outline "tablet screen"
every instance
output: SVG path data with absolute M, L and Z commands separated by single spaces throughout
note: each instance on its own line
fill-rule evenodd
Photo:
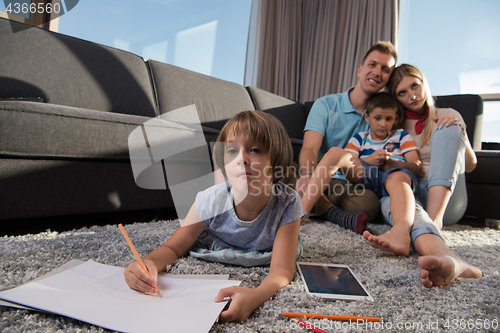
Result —
M 316 264 L 310 263 L 297 263 L 303 280 L 309 293 L 326 298 L 339 299 L 347 299 L 349 300 L 363 298 L 367 298 L 372 299 L 347 266 L 339 265 Z

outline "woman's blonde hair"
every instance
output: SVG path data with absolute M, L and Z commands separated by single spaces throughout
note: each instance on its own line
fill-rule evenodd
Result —
M 255 110 L 251 111 L 244 111 L 237 114 L 226 123 L 219 134 L 217 139 L 217 143 L 226 143 L 231 133 L 236 137 L 245 132 L 251 141 L 257 142 L 263 145 L 264 151 L 270 158 L 273 183 L 278 182 L 284 175 L 287 169 L 292 164 L 293 154 L 292 145 L 286 130 L 280 121 L 275 117 L 270 114 L 260 111 Z M 224 161 L 224 144 L 217 144 L 215 150 L 215 156 L 217 164 L 220 168 L 225 178 L 227 178 Z
M 432 97 L 428 83 L 423 73 L 419 69 L 412 65 L 406 64 L 402 64 L 395 68 L 391 76 L 387 85 L 389 92 L 397 98 L 396 89 L 399 84 L 405 76 L 410 76 L 418 78 L 422 83 L 426 98 L 426 104 L 429 108 L 429 113 L 427 119 L 425 120 L 424 127 L 421 138 L 421 146 L 429 146 L 435 123 L 432 119 L 436 116 L 436 110 L 433 97 Z M 398 101 L 398 107 L 403 109 L 402 105 Z

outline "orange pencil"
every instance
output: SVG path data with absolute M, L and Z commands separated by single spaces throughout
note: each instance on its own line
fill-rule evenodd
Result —
M 296 313 L 284 312 L 286 313 L 277 313 L 277 315 L 286 316 L 284 317 L 301 318 L 306 318 L 325 319 L 343 321 L 348 321 L 350 320 L 355 321 L 360 320 L 374 322 L 380 322 L 380 318 L 376 317 L 367 317 L 349 316 L 327 315 L 314 314 Z
M 129 246 L 133 253 L 137 261 L 140 265 L 144 272 L 148 274 L 149 276 L 149 273 L 144 263 L 135 248 L 124 228 L 122 224 L 117 224 L 120 229 Z M 156 285 L 154 289 L 160 298 L 162 297 L 160 292 Z

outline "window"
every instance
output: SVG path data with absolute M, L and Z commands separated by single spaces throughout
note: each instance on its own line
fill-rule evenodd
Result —
M 81 1 L 70 11 L 59 18 L 58 32 L 64 34 L 129 51 L 144 58 L 160 61 L 233 82 L 243 85 L 246 52 L 251 6 L 251 0 L 184 0 L 180 1 L 164 0 L 87 0 Z
M 31 12 L 22 10 L 22 8 L 27 8 L 27 6 L 31 5 L 31 0 L 21 0 L 17 1 L 7 1 L 7 6 L 4 6 L 3 10 L 7 12 L 7 7 L 9 8 L 9 12 L 12 16 L 12 13 L 16 13 L 16 15 L 20 16 L 26 19 L 30 19 L 31 17 Z M 18 4 L 17 8 L 15 7 L 16 3 Z
M 7 18 L 11 20 L 46 29 L 57 30 L 57 17 L 60 12 L 64 12 L 64 3 L 59 0 L 7 0 L 0 2 L 0 17 Z M 56 6 L 56 10 L 54 10 L 54 6 Z
M 136 54 L 145 58 L 167 63 L 243 85 L 249 24 L 252 0 L 140 0 L 87 0 L 83 1 L 73 0 L 7 0 L 0 2 L 0 16 L 21 22 L 41 27 L 86 40 L 122 49 Z M 39 17 L 36 21 L 26 13 L 20 11 L 18 15 L 7 14 L 6 10 L 9 3 L 28 6 L 34 3 L 49 3 L 54 5 L 58 2 L 64 13 L 56 20 Z M 41 24 L 45 20 L 48 24 Z
M 500 135 L 498 126 L 500 125 L 500 103 L 499 99 L 494 101 L 484 101 L 483 118 L 482 137 L 482 141 L 490 143 L 494 142 L 499 143 L 500 141 Z
M 427 78 L 433 95 L 464 94 L 468 93 L 481 95 L 485 101 L 483 113 L 482 142 L 500 142 L 500 136 L 497 131 L 500 126 L 500 38 L 500 21 L 498 16 L 500 12 L 500 2 L 496 0 L 480 0 L 476 1 L 460 0 L 401 0 L 400 17 L 400 29 L 398 51 L 398 64 L 405 63 L 413 64 L 423 71 Z

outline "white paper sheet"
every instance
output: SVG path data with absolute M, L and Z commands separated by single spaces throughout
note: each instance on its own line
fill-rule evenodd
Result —
M 132 290 L 126 285 L 123 275 L 125 269 L 96 263 L 92 260 L 55 275 L 8 290 L 0 293 L 0 299 L 73 318 L 112 330 L 127 332 L 208 332 L 222 310 L 226 303 L 214 303 L 213 301 L 220 289 L 239 285 L 240 281 L 178 278 L 162 276 L 158 276 L 158 286 L 163 298 L 143 294 Z

